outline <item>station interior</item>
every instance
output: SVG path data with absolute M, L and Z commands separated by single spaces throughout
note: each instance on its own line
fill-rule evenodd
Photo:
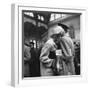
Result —
M 75 67 L 76 75 L 80 75 L 80 28 L 81 30 L 80 25 L 80 15 L 82 14 L 78 13 L 70 13 L 56 12 L 40 11 L 23 11 L 23 22 L 22 24 L 24 32 L 24 39 L 28 37 L 29 36 L 29 42 L 27 40 L 26 44 L 27 42 L 28 46 L 30 41 L 31 42 L 35 43 L 34 44 L 34 49 L 35 47 L 36 51 L 38 51 L 43 41 L 44 44 L 48 39 L 50 37 L 50 33 L 53 31 L 49 31 L 48 28 L 53 26 L 54 25 L 58 23 L 62 23 L 68 26 L 69 26 L 70 30 L 69 29 L 69 34 L 73 41 L 75 48 Z M 25 65 L 24 63 L 24 75 L 25 77 L 29 77 L 28 72 L 29 74 L 29 69 L 28 65 Z M 39 73 L 41 72 L 39 71 L 38 71 Z

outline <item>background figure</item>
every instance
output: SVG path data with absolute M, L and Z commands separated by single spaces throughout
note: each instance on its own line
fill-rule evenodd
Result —
M 80 75 L 80 41 L 76 41 L 78 42 L 74 42 L 75 48 L 75 59 L 74 57 L 75 69 L 76 75 Z
M 29 77 L 30 73 L 29 72 L 29 61 L 31 57 L 30 52 L 30 48 L 28 43 L 26 42 L 28 42 L 25 38 L 24 45 L 24 77 Z
M 30 61 L 30 67 L 29 65 L 30 71 L 30 75 L 31 77 L 35 77 L 39 76 L 40 72 L 39 71 L 39 63 L 37 57 L 36 50 L 34 48 L 34 43 L 32 42 L 30 42 L 30 49 L 31 47 L 30 52 L 31 56 Z
M 74 63 L 74 59 L 75 53 L 74 46 L 73 42 L 68 33 L 68 29 L 69 29 L 66 25 L 62 24 L 59 23 L 58 25 L 62 27 L 65 31 L 65 33 L 63 37 L 60 37 L 60 43 L 63 53 L 63 61 L 64 59 L 63 63 L 64 71 L 64 75 L 75 75 L 75 70 Z
M 44 41 L 41 41 L 40 46 L 38 50 L 37 55 L 38 67 L 38 75 L 41 76 L 40 65 L 40 57 L 41 51 L 44 45 Z

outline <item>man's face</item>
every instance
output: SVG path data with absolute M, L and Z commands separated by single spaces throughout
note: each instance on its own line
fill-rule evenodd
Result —
M 29 45 L 31 46 L 29 47 L 34 48 L 34 45 L 32 44 Z

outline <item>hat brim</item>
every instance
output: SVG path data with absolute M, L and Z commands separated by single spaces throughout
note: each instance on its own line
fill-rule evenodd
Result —
M 60 26 L 66 31 L 68 31 L 66 30 L 70 28 L 68 26 L 64 24 L 58 23 L 58 26 Z

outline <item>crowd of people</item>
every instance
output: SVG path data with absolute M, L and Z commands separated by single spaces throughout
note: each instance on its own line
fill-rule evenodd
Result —
M 69 32 L 69 27 L 66 26 L 66 25 L 59 23 L 56 25 L 54 25 L 48 29 L 52 31 L 50 35 L 50 38 L 43 44 L 41 46 L 37 52 L 34 48 L 34 44 L 33 42 L 29 42 L 29 44 L 26 44 L 26 41 L 29 41 L 29 39 L 25 39 L 24 50 L 24 66 L 27 65 L 29 66 L 27 71 L 27 69 L 24 69 L 24 72 L 28 72 L 28 75 L 23 75 L 26 76 L 30 77 L 47 76 L 52 76 L 69 75 L 76 75 L 75 64 L 75 47 L 73 42 L 69 35 L 68 30 Z

